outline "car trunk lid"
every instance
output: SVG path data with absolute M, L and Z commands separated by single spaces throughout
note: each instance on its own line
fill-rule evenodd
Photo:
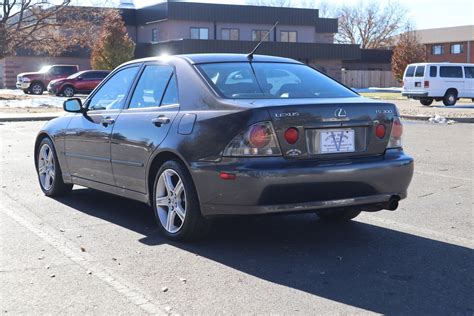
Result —
M 277 100 L 258 100 L 252 103 L 256 106 L 262 106 L 266 105 L 284 156 L 293 159 L 328 159 L 378 155 L 383 154 L 389 140 L 393 119 L 397 112 L 395 105 L 388 103 L 382 103 L 358 97 L 358 98 L 335 99 Z M 288 142 L 285 132 L 290 128 L 297 128 L 299 137 L 295 143 Z M 384 137 L 378 137 L 376 133 L 379 125 L 379 134 L 384 129 Z

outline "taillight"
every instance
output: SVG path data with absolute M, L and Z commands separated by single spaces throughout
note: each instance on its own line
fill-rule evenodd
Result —
M 285 131 L 284 136 L 285 140 L 290 144 L 294 144 L 298 141 L 299 135 L 298 129 L 293 127 L 290 127 Z
M 395 116 L 394 119 L 392 126 L 389 143 L 388 142 L 387 148 L 397 148 L 402 147 L 402 142 L 403 126 L 398 116 Z
M 385 125 L 381 124 L 380 124 L 376 126 L 375 133 L 378 138 L 383 139 L 385 137 L 386 131 Z
M 224 156 L 281 156 L 281 151 L 276 138 L 271 122 L 261 122 L 251 126 L 245 131 L 236 136 L 228 145 L 224 151 Z
M 270 142 L 271 138 L 271 131 L 264 125 L 255 125 L 250 129 L 249 136 L 249 141 L 252 146 L 258 148 L 262 148 L 266 146 Z
M 430 81 L 424 81 L 424 88 L 429 88 L 430 83 L 428 82 Z

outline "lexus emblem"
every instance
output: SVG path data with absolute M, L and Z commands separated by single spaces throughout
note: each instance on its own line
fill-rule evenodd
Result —
M 336 118 L 343 118 L 347 117 L 347 112 L 343 108 L 340 108 L 336 109 L 336 110 L 334 114 Z

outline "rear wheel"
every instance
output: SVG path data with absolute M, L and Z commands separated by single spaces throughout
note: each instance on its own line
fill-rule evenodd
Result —
M 38 82 L 34 82 L 30 87 L 29 90 L 32 94 L 37 95 L 42 95 L 44 90 L 44 88 L 42 84 Z
M 68 193 L 72 190 L 73 185 L 64 183 L 62 178 L 62 174 L 53 143 L 50 139 L 46 137 L 41 141 L 37 155 L 37 171 L 41 189 L 46 196 L 57 196 Z
M 324 220 L 339 222 L 343 222 L 348 221 L 358 216 L 361 212 L 360 210 L 356 210 L 348 209 L 349 210 L 322 211 L 318 211 L 316 212 L 319 217 Z
M 457 91 L 453 89 L 451 89 L 447 91 L 443 99 L 443 102 L 445 106 L 452 106 L 456 104 L 457 100 Z
M 424 99 L 420 99 L 420 103 L 425 106 L 428 106 L 432 104 L 433 102 L 433 98 L 422 98 Z
M 164 163 L 159 170 L 155 178 L 153 196 L 153 206 L 158 224 L 159 228 L 166 237 L 173 240 L 185 240 L 189 241 L 198 239 L 204 236 L 207 232 L 209 228 L 209 222 L 202 217 L 196 190 L 193 182 L 188 172 L 181 162 L 171 160 Z
M 64 86 L 62 93 L 63 91 L 64 96 L 69 97 L 73 97 L 75 93 L 75 89 L 71 86 L 66 86 L 65 88 Z

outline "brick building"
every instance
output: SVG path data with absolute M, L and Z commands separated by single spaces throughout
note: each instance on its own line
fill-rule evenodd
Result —
M 265 44 L 260 47 L 258 53 L 293 58 L 313 66 L 337 79 L 341 79 L 341 68 L 355 67 L 369 69 L 390 68 L 390 55 L 384 50 L 380 55 L 376 50 L 362 51 L 358 45 L 334 44 L 334 36 L 338 31 L 338 19 L 321 18 L 317 9 L 290 8 L 182 2 L 172 0 L 142 8 L 135 9 L 129 1 L 122 1 L 122 15 L 130 35 L 137 44 L 135 54 L 137 58 L 163 54 L 206 53 L 249 53 L 259 40 L 265 37 L 275 22 L 279 22 L 278 26 L 268 37 Z M 56 58 L 45 56 L 33 56 L 20 52 L 15 56 L 0 60 L 0 87 L 14 87 L 16 75 L 21 72 L 37 70 L 45 64 L 59 63 L 78 64 L 82 70 L 90 67 L 89 57 L 87 51 L 81 51 Z M 373 61 L 366 56 L 378 56 Z M 83 7 L 85 11 L 91 8 Z
M 474 41 L 474 25 L 467 26 L 462 26 L 421 30 L 415 31 L 421 43 L 425 45 L 426 49 L 426 57 L 428 62 L 445 62 L 468 63 L 474 63 L 474 49 L 473 45 Z

